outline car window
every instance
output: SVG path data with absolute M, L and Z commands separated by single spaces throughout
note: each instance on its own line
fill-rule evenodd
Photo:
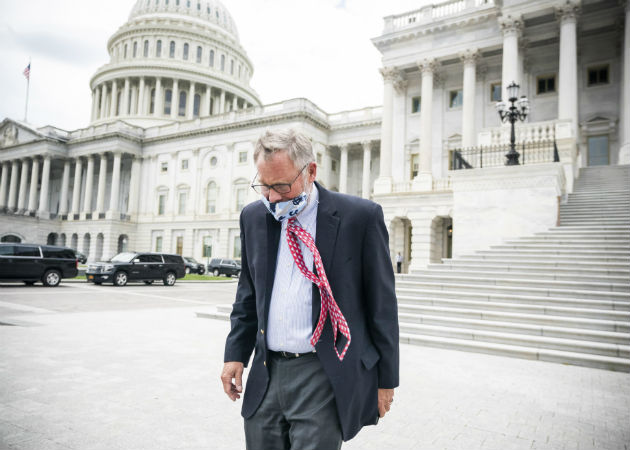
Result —
M 130 262 L 135 255 L 135 253 L 124 252 L 116 255 L 117 256 L 112 257 L 110 261 L 113 262 Z
M 217 265 L 221 263 L 221 260 L 219 259 L 213 258 L 210 263 L 210 264 L 215 265 Z
M 76 259 L 74 253 L 71 249 L 59 248 L 50 248 L 42 247 L 43 257 L 49 258 L 72 259 Z
M 182 257 L 177 255 L 162 255 L 166 263 L 176 263 L 180 264 L 183 263 Z
M 161 255 L 143 254 L 137 256 L 141 263 L 163 263 Z
M 0 245 L 0 255 L 11 256 L 14 254 L 14 246 L 10 245 Z
M 40 251 L 38 246 L 30 246 L 24 245 L 26 246 L 16 246 L 14 251 L 14 255 L 16 256 L 27 257 L 39 257 L 41 256 Z

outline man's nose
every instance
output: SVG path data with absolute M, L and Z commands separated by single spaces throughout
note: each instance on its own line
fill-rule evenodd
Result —
M 273 189 L 270 189 L 268 199 L 270 203 L 273 203 L 278 202 L 282 200 L 282 196 Z

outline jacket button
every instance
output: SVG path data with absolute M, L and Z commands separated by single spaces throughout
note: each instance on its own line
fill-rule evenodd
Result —
M 262 329 L 260 330 L 261 334 L 264 334 L 264 329 Z
M 266 361 L 263 362 L 264 366 L 266 366 Z

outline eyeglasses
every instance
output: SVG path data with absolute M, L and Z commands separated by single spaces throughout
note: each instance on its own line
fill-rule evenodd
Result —
M 281 195 L 286 194 L 290 192 L 293 184 L 297 180 L 304 170 L 310 163 L 307 163 L 299 172 L 291 183 L 279 183 L 271 185 L 261 184 L 253 184 L 253 181 L 256 180 L 257 174 L 252 181 L 251 187 L 258 193 L 262 195 L 268 195 L 271 189 Z

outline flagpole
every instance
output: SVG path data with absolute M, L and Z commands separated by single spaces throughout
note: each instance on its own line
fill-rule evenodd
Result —
M 29 97 L 30 77 L 30 68 L 31 60 L 29 57 L 29 66 L 28 64 L 29 69 L 29 73 L 27 77 L 26 99 L 25 106 L 24 122 L 27 122 L 28 101 Z

